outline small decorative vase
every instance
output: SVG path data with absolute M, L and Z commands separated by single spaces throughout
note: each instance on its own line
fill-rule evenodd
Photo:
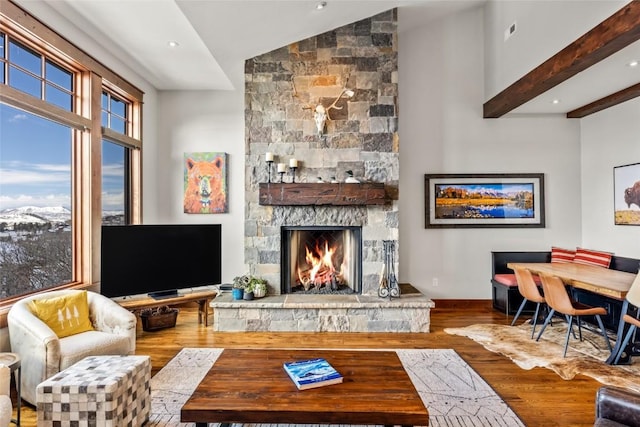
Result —
M 243 299 L 246 300 L 253 300 L 254 296 L 254 293 L 252 292 L 245 292 L 243 296 Z
M 264 288 L 256 288 L 254 291 L 254 297 L 257 298 L 261 298 L 265 296 L 266 294 L 266 289 Z
M 232 295 L 234 300 L 242 300 L 243 298 L 244 290 L 240 288 L 233 288 L 232 291 Z

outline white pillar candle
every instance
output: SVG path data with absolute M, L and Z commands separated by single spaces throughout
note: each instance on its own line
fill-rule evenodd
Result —
M 292 168 L 296 168 L 298 167 L 298 163 L 297 159 L 293 158 L 289 160 L 289 167 Z
M 283 163 L 278 163 L 277 166 L 277 173 L 286 172 L 286 165 Z
M 267 152 L 265 155 L 265 159 L 267 162 L 271 162 L 274 161 L 274 154 L 270 152 Z

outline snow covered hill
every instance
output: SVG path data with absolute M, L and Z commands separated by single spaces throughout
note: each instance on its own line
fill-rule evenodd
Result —
M 24 206 L 26 207 L 3 209 L 5 210 L 0 211 L 0 223 L 6 223 L 11 226 L 21 223 L 36 223 L 36 224 L 49 222 L 56 223 L 65 223 L 71 220 L 71 211 L 67 208 L 59 206 L 60 207 L 46 207 Z

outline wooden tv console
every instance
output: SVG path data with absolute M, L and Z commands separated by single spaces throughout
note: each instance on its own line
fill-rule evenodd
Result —
M 173 297 L 159 299 L 155 299 L 147 296 L 115 301 L 121 306 L 137 314 L 144 309 L 162 306 L 167 306 L 185 303 L 194 301 L 198 303 L 198 323 L 208 326 L 209 303 L 219 293 L 215 290 L 203 290 L 178 295 Z

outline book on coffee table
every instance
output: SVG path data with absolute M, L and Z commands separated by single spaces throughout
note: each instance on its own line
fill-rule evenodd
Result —
M 341 374 L 334 369 L 323 357 L 313 359 L 289 362 L 283 364 L 284 369 L 296 385 L 298 389 L 302 390 L 329 385 L 336 384 L 343 382 L 343 378 Z

